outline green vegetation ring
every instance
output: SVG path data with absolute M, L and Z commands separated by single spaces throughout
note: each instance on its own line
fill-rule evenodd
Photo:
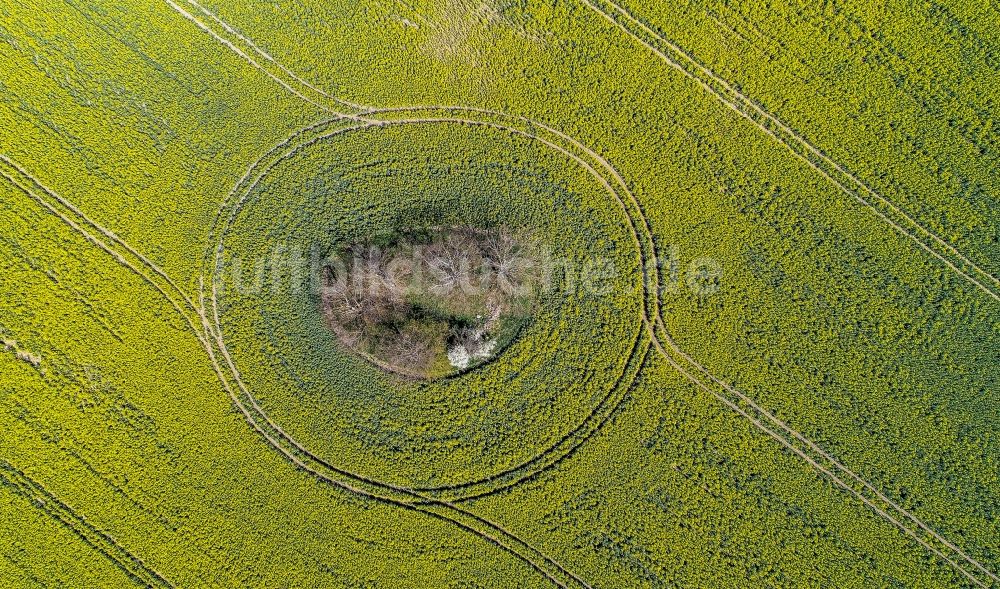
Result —
M 311 453 L 312 457 L 349 479 L 385 489 L 404 489 L 435 497 L 454 499 L 481 495 L 512 485 L 545 469 L 570 453 L 604 424 L 620 403 L 638 371 L 650 344 L 641 334 L 655 300 L 642 277 L 653 247 L 647 233 L 639 228 L 645 227 L 644 219 L 634 202 L 623 201 L 612 186 L 617 176 L 603 160 L 575 141 L 548 128 L 523 120 L 481 111 L 427 109 L 380 111 L 383 118 L 358 120 L 345 117 L 321 123 L 305 129 L 275 148 L 252 166 L 223 204 L 214 238 L 216 247 L 205 258 L 214 285 L 224 284 L 226 245 L 230 230 L 242 214 L 246 202 L 278 165 L 302 150 L 332 138 L 363 130 L 409 126 L 457 126 L 485 128 L 540 144 L 580 165 L 621 207 L 612 206 L 627 239 L 634 247 L 629 255 L 634 262 L 628 279 L 632 282 L 631 337 L 621 333 L 622 358 L 605 390 L 594 398 L 581 419 L 545 447 L 526 457 L 486 475 L 428 481 L 394 481 L 389 477 L 359 475 L 334 467 Z M 306 453 L 305 448 L 275 423 L 271 416 L 281 414 L 281 409 L 253 396 L 248 389 L 223 337 L 217 288 L 213 287 L 210 302 L 212 313 L 209 319 L 226 368 L 259 421 L 268 423 L 282 444 Z M 290 218 L 279 222 L 293 224 L 298 222 Z M 308 445 L 316 447 L 315 439 L 307 439 Z M 237 342 L 237 356 L 242 352 Z M 277 420 L 286 423 L 283 416 Z

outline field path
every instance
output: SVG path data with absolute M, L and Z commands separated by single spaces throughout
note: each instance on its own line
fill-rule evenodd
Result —
M 849 470 L 809 440 L 772 414 L 756 405 L 749 397 L 717 378 L 677 347 L 668 334 L 658 309 L 658 290 L 659 280 L 655 263 L 655 245 L 650 234 L 641 240 L 636 233 L 645 263 L 646 275 L 653 278 L 646 282 L 646 299 L 653 298 L 654 303 L 643 311 L 643 322 L 657 351 L 680 373 L 701 389 L 712 394 L 763 432 L 791 450 L 824 476 L 860 500 L 878 515 L 904 532 L 978 586 L 989 588 L 998 577 L 910 513 L 890 500 L 872 485 Z M 40 199 L 40 203 L 153 285 L 185 318 L 206 350 L 226 390 L 254 428 L 295 464 L 323 479 L 357 493 L 443 518 L 510 552 L 525 561 L 558 586 L 589 586 L 559 564 L 499 526 L 475 516 L 454 503 L 426 496 L 414 490 L 397 487 L 397 492 L 410 496 L 408 500 L 374 494 L 323 474 L 320 468 L 336 470 L 301 447 L 290 449 L 285 445 L 290 439 L 280 428 L 270 429 L 269 419 L 248 410 L 257 403 L 233 390 L 227 377 L 216 355 L 217 338 L 221 335 L 205 314 L 203 303 L 196 305 L 164 274 L 139 255 L 139 265 L 153 270 L 153 276 L 148 276 L 116 248 L 102 242 L 50 204 Z M 300 88 L 312 88 L 296 77 L 283 78 L 282 74 L 289 70 L 271 58 L 257 60 L 170 0 L 165 0 L 170 6 L 245 59 L 254 67 L 261 70 L 286 90 L 338 118 L 367 125 L 392 124 L 365 117 L 380 110 L 369 109 L 358 112 L 339 112 L 331 105 L 310 97 Z M 998 280 L 970 262 L 946 243 L 941 253 L 901 227 L 886 214 L 883 218 L 961 275 L 998 300 L 998 295 L 983 283 L 998 284 Z M 606 188 L 618 183 L 624 198 L 613 187 L 611 193 L 629 209 L 636 208 L 641 221 L 632 230 L 645 233 L 649 226 L 638 203 L 621 177 L 607 161 L 576 142 L 583 149 L 597 157 L 601 167 L 606 167 L 612 181 L 602 181 Z M 650 43 L 641 39 L 608 13 L 601 11 L 591 0 L 582 0 L 670 63 L 711 91 L 718 80 L 705 81 L 676 63 Z M 847 188 L 816 162 L 809 160 L 811 166 L 865 205 L 875 208 L 856 192 Z M 760 127 L 780 141 L 800 157 L 805 157 L 777 135 L 785 132 L 779 124 L 775 130 L 761 123 Z M 130 256 L 138 256 L 135 250 L 109 232 L 100 231 Z M 731 108 L 750 120 L 755 120 L 738 102 L 722 100 Z M 15 185 L 33 195 L 30 188 L 25 188 L 16 174 L 2 173 Z M 202 329 L 196 328 L 189 313 L 197 312 Z M 486 113 L 491 111 L 453 107 L 440 108 Z M 76 209 L 57 197 L 59 204 L 82 216 Z M 182 301 L 177 303 L 169 293 L 172 289 L 181 295 Z M 836 172 L 848 174 L 831 161 L 828 165 Z M 806 150 L 828 159 L 806 143 Z M 984 274 L 988 280 L 978 280 L 970 274 Z M 225 365 L 231 362 L 227 354 L 220 353 Z M 222 30 L 228 34 L 236 34 L 227 24 Z M 245 41 L 254 53 L 262 53 L 251 43 Z M 945 243 L 935 237 L 931 240 L 939 245 Z M 855 179 L 864 190 L 871 190 Z M 958 261 L 946 260 L 945 254 Z M 918 231 L 929 232 L 917 225 Z M 217 24 L 223 22 L 212 15 Z M 430 122 L 416 119 L 409 122 Z M 912 225 L 917 224 L 904 214 Z M 84 217 L 87 224 L 97 227 Z
M 993 579 L 993 573 L 907 510 L 903 508 L 796 430 L 756 403 L 748 396 L 715 376 L 677 346 L 669 334 L 658 312 L 643 312 L 643 321 L 658 352 L 676 369 L 700 389 L 709 393 L 742 416 L 767 435 L 777 441 L 843 490 L 854 496 L 881 517 L 980 587 L 989 587 L 979 577 L 984 574 Z M 386 120 L 351 117 L 365 122 L 342 127 L 294 145 L 285 142 L 287 153 L 270 163 L 254 162 L 263 169 L 239 192 L 243 195 L 235 199 L 230 195 L 226 200 L 230 211 L 226 225 L 237 215 L 244 201 L 270 169 L 281 159 L 307 146 L 336 135 L 364 128 L 411 124 L 454 123 L 496 128 L 535 139 L 573 159 L 593 176 L 629 214 L 633 235 L 641 251 L 652 251 L 654 244 L 638 203 L 623 179 L 605 159 L 577 142 L 576 146 L 595 158 L 597 163 L 588 163 L 564 147 L 535 134 L 490 121 L 439 115 Z M 454 114 L 495 115 L 495 112 L 455 107 L 400 107 L 370 111 L 374 115 L 438 110 Z M 225 350 L 217 314 L 214 319 L 217 342 L 238 378 L 238 370 Z M 659 283 L 655 265 L 643 260 L 653 284 Z M 270 422 L 249 391 L 245 390 L 251 405 Z M 208 305 L 218 312 L 217 294 L 213 292 Z M 215 268 L 221 266 L 221 238 L 216 252 Z M 460 501 L 481 494 L 455 496 Z M 217 232 L 220 239 L 226 232 L 225 225 Z M 655 297 L 659 289 L 651 288 L 649 294 Z M 639 221 L 632 221 L 632 214 L 639 215 Z M 651 307 L 659 308 L 657 299 Z M 516 479 L 505 486 L 520 482 Z
M 521 559 L 556 585 L 565 589 L 581 588 L 590 589 L 589 585 L 535 547 L 502 527 L 476 515 L 455 504 L 425 496 L 401 487 L 390 489 L 393 493 L 384 493 L 384 486 L 338 469 L 316 457 L 299 445 L 279 428 L 269 431 L 261 424 L 270 424 L 266 414 L 254 416 L 233 390 L 224 363 L 220 364 L 212 342 L 213 331 L 201 307 L 179 289 L 168 275 L 116 235 L 90 220 L 74 205 L 43 185 L 7 156 L 0 154 L 0 175 L 51 213 L 155 289 L 182 317 L 204 349 L 214 371 L 236 407 L 240 409 L 253 429 L 296 465 L 324 481 L 356 494 L 427 514 L 438 519 L 450 522 Z M 372 484 L 366 489 L 344 482 L 345 477 Z M 292 452 L 286 447 L 289 442 L 299 454 Z M 84 225 L 90 225 L 95 231 L 89 231 Z
M 75 534 L 85 543 L 96 550 L 138 585 L 154 589 L 175 587 L 160 574 L 124 548 L 113 538 L 96 527 L 36 481 L 6 461 L 0 460 L 0 485 L 6 486 L 30 500 L 32 504 L 60 523 Z
M 972 261 L 955 247 L 925 227 L 899 207 L 828 156 L 797 132 L 691 56 L 612 0 L 579 0 L 663 60 L 667 64 L 695 82 L 729 108 L 780 143 L 789 151 L 845 194 L 873 211 L 878 218 L 937 259 L 959 276 L 979 289 L 995 300 L 1000 302 L 1000 279 Z
M 296 141 L 286 140 L 279 144 L 283 149 L 272 149 L 252 164 L 251 168 L 222 202 L 212 233 L 218 244 L 208 249 L 214 256 L 206 255 L 204 275 L 211 276 L 213 287 L 207 303 L 212 309 L 221 354 L 228 358 L 218 313 L 220 307 L 216 288 L 223 268 L 223 242 L 229 228 L 260 181 L 279 163 L 311 145 L 346 133 L 372 128 L 409 125 L 445 124 L 492 128 L 534 140 L 571 159 L 589 173 L 611 193 L 616 194 L 604 176 L 595 168 L 598 164 L 588 162 L 568 146 L 558 144 L 561 133 L 546 137 L 541 134 L 546 127 L 516 117 L 502 117 L 491 111 L 454 107 L 384 108 L 370 113 L 396 116 L 400 118 L 379 119 L 354 117 L 361 122 L 331 121 L 331 129 L 324 129 L 320 134 L 297 133 L 292 136 Z M 438 499 L 453 501 L 463 501 L 492 494 L 536 476 L 573 452 L 602 427 L 621 404 L 651 344 L 643 338 L 642 320 L 638 318 L 631 348 L 613 385 L 587 415 L 582 416 L 577 426 L 548 448 L 526 461 L 481 479 L 443 486 L 410 489 Z M 240 376 L 233 361 L 231 367 L 238 385 L 245 390 L 254 408 L 267 418 Z M 642 245 L 633 228 L 630 233 L 638 252 Z M 317 131 L 317 126 L 309 126 L 308 131 Z M 645 285 L 637 285 L 637 292 Z M 641 256 L 636 262 L 642 264 Z
M 162 270 L 112 232 L 88 218 L 74 205 L 47 187 L 6 155 L 0 153 L 0 175 L 16 188 L 86 238 L 90 242 L 110 255 L 120 264 L 149 284 L 178 312 L 203 345 L 208 345 L 208 341 L 198 331 L 194 304 L 189 296 Z

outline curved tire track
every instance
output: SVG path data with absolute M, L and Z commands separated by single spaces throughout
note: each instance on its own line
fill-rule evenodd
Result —
M 996 300 L 1000 300 L 1000 295 L 986 284 L 1000 285 L 1000 281 L 970 261 L 956 249 L 922 227 L 904 212 L 848 172 L 775 117 L 758 106 L 719 77 L 610 0 L 580 0 L 653 52 L 670 65 L 692 79 L 732 109 L 773 137 L 841 190 L 874 210 L 879 217 Z M 774 438 L 774 433 L 763 423 L 769 423 L 781 433 L 782 443 L 840 486 L 860 499 L 880 515 L 979 586 L 986 587 L 1000 581 L 997 575 L 830 455 L 816 444 L 758 405 L 745 394 L 716 377 L 677 346 L 670 337 L 661 315 L 656 316 L 656 328 L 667 348 L 660 350 L 671 364 L 702 389 L 708 391 L 739 413 L 751 419 L 758 428 Z M 944 252 L 938 252 L 862 197 L 858 191 L 863 191 L 887 207 L 891 213 L 901 216 L 903 221 L 929 236 Z M 847 178 L 856 186 L 852 191 L 825 169 L 824 165 Z M 685 60 L 710 80 L 704 80 L 678 62 Z M 795 150 L 793 142 L 802 145 L 819 163 Z M 682 370 L 685 365 L 707 378 L 707 383 Z M 746 111 L 748 107 L 776 128 L 761 123 Z M 611 5 L 618 16 L 600 8 L 599 4 Z M 729 99 L 712 84 L 717 84 L 732 95 Z M 655 43 L 665 44 L 667 51 L 659 49 Z M 779 137 L 779 132 L 785 133 L 790 139 Z M 639 28 L 639 34 L 628 25 Z
M 236 407 L 241 410 L 253 429 L 300 468 L 314 475 L 321 480 L 362 496 L 422 512 L 439 519 L 448 521 L 521 559 L 557 586 L 568 589 L 578 587 L 589 589 L 588 585 L 560 564 L 504 528 L 453 504 L 425 497 L 399 487 L 395 496 L 345 483 L 341 478 L 352 476 L 318 459 L 292 440 L 295 451 L 291 451 L 278 440 L 286 434 L 278 428 L 270 431 L 250 412 L 231 386 L 224 367 L 219 362 L 212 342 L 213 332 L 200 306 L 193 303 L 163 271 L 143 257 L 114 234 L 88 219 L 86 223 L 102 235 L 115 237 L 111 244 L 87 230 L 80 219 L 87 219 L 81 212 L 76 220 L 62 209 L 80 212 L 71 204 L 34 179 L 35 189 L 22 185 L 25 178 L 34 178 L 6 156 L 0 155 L 0 175 L 47 210 L 149 284 L 166 299 L 185 320 L 195 336 L 202 344 L 214 371 Z M 138 261 L 130 260 L 131 255 L 136 255 Z M 361 479 L 357 479 L 364 484 L 371 484 Z
M 364 129 L 397 125 L 428 124 L 453 124 L 497 129 L 538 141 L 570 158 L 583 167 L 611 193 L 615 194 L 608 180 L 591 164 L 572 152 L 570 147 L 556 143 L 560 137 L 542 137 L 537 129 L 548 129 L 538 124 L 534 130 L 526 120 L 508 117 L 506 122 L 482 119 L 485 111 L 448 107 L 414 107 L 371 111 L 375 114 L 415 114 L 424 116 L 393 119 L 359 119 L 366 121 L 347 125 L 347 121 L 338 121 L 344 125 L 330 131 L 312 135 L 318 126 L 311 126 L 308 133 L 297 133 L 298 142 L 283 141 L 284 151 L 272 149 L 264 156 L 270 160 L 258 159 L 243 177 L 246 184 L 235 188 L 224 200 L 229 208 L 228 216 L 221 209 L 217 219 L 225 219 L 212 231 L 219 241 L 214 249 L 215 257 L 206 268 L 206 274 L 217 276 L 222 267 L 222 240 L 229 226 L 240 212 L 244 201 L 274 166 L 303 149 L 318 142 L 341 134 Z M 642 327 L 638 323 L 632 346 L 613 385 L 592 410 L 582 418 L 579 424 L 547 449 L 523 463 L 483 478 L 458 484 L 410 489 L 441 499 L 461 501 L 493 494 L 537 475 L 570 454 L 597 431 L 619 407 L 631 383 L 650 344 L 641 337 Z M 239 376 L 238 370 L 229 357 L 223 341 L 218 341 L 223 356 L 229 361 L 239 386 L 245 389 L 255 409 L 270 422 Z M 221 324 L 218 318 L 218 296 L 214 287 L 208 301 L 213 311 L 214 331 L 221 335 Z M 642 239 L 636 237 L 634 227 L 631 235 L 640 252 Z M 641 319 L 643 324 L 648 313 L 644 308 Z M 526 124 L 523 128 L 514 127 L 518 122 Z M 642 265 L 647 261 L 640 257 L 637 261 Z M 625 209 L 623 201 L 616 200 Z
M 881 517 L 915 539 L 919 544 L 946 562 L 977 585 L 983 587 L 991 586 L 978 577 L 981 572 L 996 581 L 997 576 L 906 510 L 889 499 L 872 485 L 842 465 L 819 447 L 769 412 L 761 408 L 747 396 L 716 377 L 677 347 L 667 331 L 660 313 L 657 299 L 653 306 L 657 312 L 643 318 L 645 325 L 658 352 L 676 369 L 698 387 L 710 393 L 739 414 L 747 418 L 760 430 L 791 450 L 839 487 L 856 497 Z M 740 94 L 747 106 L 725 99 L 711 84 L 727 84 L 716 77 L 711 77 L 711 83 L 701 79 L 667 56 L 654 45 L 640 38 L 613 16 L 597 7 L 595 3 L 605 0 L 581 0 L 687 76 L 692 78 L 731 108 L 772 136 L 840 188 L 874 210 L 892 226 L 949 266 L 953 270 L 999 301 L 1000 296 L 969 273 L 985 274 L 986 282 L 1000 284 L 996 278 L 982 270 L 949 245 L 943 246 L 949 256 L 955 254 L 959 264 L 954 263 L 902 227 L 869 203 L 859 194 L 846 187 L 816 163 L 800 153 L 778 135 L 778 131 L 756 121 L 744 108 L 755 109 L 770 121 L 772 117 Z M 170 0 L 165 0 L 173 8 L 265 73 L 285 89 L 341 119 L 365 122 L 361 114 L 404 109 L 368 109 L 359 113 L 340 113 L 331 106 L 318 104 L 249 57 L 232 43 L 181 9 Z M 832 165 L 836 172 L 850 176 L 855 183 L 892 209 L 892 205 L 786 127 L 784 132 L 789 132 L 826 165 Z M 613 178 L 627 196 L 625 201 L 638 209 L 643 224 L 648 225 L 639 205 L 619 174 L 601 157 L 601 166 L 610 171 Z M 657 290 L 649 288 L 649 283 L 659 285 L 658 271 L 655 264 L 646 264 L 646 296 L 657 298 Z M 621 13 L 654 35 L 659 42 L 669 43 L 618 6 L 613 5 Z M 645 256 L 648 250 L 655 261 L 655 245 L 650 234 L 649 244 L 641 244 Z M 923 232 L 930 233 L 902 212 L 897 211 Z M 495 114 L 491 111 L 456 107 L 453 109 Z M 971 572 L 954 561 L 969 563 L 977 572 Z M 959 268 L 960 263 L 972 269 L 968 274 Z M 814 455 L 830 463 L 830 468 L 825 467 Z M 207 334 L 212 333 L 203 314 Z M 881 508 L 876 500 L 884 503 L 889 509 Z M 776 125 L 780 131 L 783 124 L 774 119 Z M 687 57 L 702 71 L 707 70 Z M 934 242 L 945 243 L 934 235 Z M 678 53 L 686 58 L 686 54 L 677 49 Z M 777 432 L 766 423 L 772 423 Z M 906 521 L 916 525 L 915 530 Z

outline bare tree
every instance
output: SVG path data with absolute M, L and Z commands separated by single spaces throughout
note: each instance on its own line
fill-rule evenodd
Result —
M 403 311 L 404 302 L 401 294 L 386 286 L 378 272 L 370 273 L 375 266 L 369 263 L 373 260 L 369 258 L 365 264 L 357 268 L 346 277 L 338 277 L 328 268 L 323 291 L 323 303 L 332 315 L 335 323 L 348 332 L 354 332 L 383 323 Z
M 482 242 L 484 257 L 495 277 L 496 287 L 507 297 L 518 295 L 527 282 L 532 264 L 531 260 L 526 254 L 526 235 L 519 239 L 507 227 L 499 227 L 488 231 Z
M 411 324 L 406 324 L 394 332 L 393 336 L 383 341 L 382 352 L 391 364 L 405 371 L 412 372 L 424 372 L 433 359 L 432 348 L 432 341 L 428 338 L 427 334 L 422 332 Z
M 523 243 L 505 226 L 487 231 L 466 227 L 435 228 L 430 244 L 422 240 L 419 245 L 398 243 L 386 250 L 368 243 L 355 244 L 343 252 L 351 259 L 347 264 L 338 263 L 324 268 L 322 295 L 323 314 L 340 341 L 384 368 L 408 375 L 427 374 L 433 367 L 436 355 L 443 347 L 450 360 L 463 358 L 465 363 L 488 357 L 496 343 L 490 335 L 497 326 L 503 313 L 523 302 L 528 274 L 533 264 Z M 429 276 L 416 295 L 402 280 Z
M 367 244 L 354 247 L 350 250 L 354 257 L 350 281 L 355 289 L 364 293 L 371 298 L 382 299 L 386 302 L 395 305 L 401 304 L 403 300 L 403 289 L 392 273 L 394 256 L 388 255 L 383 249 Z
M 466 232 L 454 232 L 446 235 L 423 250 L 423 258 L 429 271 L 436 279 L 436 283 L 429 288 L 430 292 L 445 293 L 450 293 L 457 289 L 467 294 L 473 290 L 472 279 L 474 269 L 480 267 L 482 262 L 475 240 Z

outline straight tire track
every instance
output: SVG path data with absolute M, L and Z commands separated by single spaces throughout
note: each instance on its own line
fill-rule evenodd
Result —
M 33 505 L 57 521 L 78 536 L 82 541 L 96 550 L 132 580 L 140 585 L 154 589 L 167 588 L 172 589 L 174 586 L 160 574 L 120 545 L 115 539 L 92 524 L 35 480 L 6 461 L 0 460 L 0 485 L 7 486 L 30 501 Z
M 874 210 L 895 229 L 911 239 L 962 277 L 974 284 L 995 299 L 1000 300 L 1000 296 L 984 283 L 1000 285 L 1000 281 L 970 261 L 956 249 L 919 225 L 911 218 L 849 173 L 768 113 L 740 94 L 677 48 L 678 54 L 695 64 L 697 71 L 709 72 L 709 81 L 704 80 L 669 57 L 652 43 L 641 38 L 610 13 L 602 10 L 595 3 L 604 0 L 581 0 L 663 59 L 721 100 L 729 107 L 777 140 L 843 191 Z M 908 535 L 912 536 L 924 547 L 947 562 L 978 585 L 986 587 L 983 582 L 939 550 L 915 535 L 913 531 L 899 519 L 876 505 L 865 495 L 852 487 L 795 446 L 794 440 L 805 444 L 810 451 L 817 452 L 822 459 L 832 461 L 834 469 L 840 471 L 847 478 L 861 484 L 866 490 L 875 494 L 878 499 L 887 502 L 891 510 L 899 511 L 905 519 L 917 524 L 918 528 L 960 556 L 960 560 L 970 563 L 979 571 L 997 581 L 997 576 L 982 565 L 967 555 L 913 515 L 890 500 L 872 485 L 836 461 L 817 445 L 769 412 L 760 408 L 749 397 L 717 378 L 677 347 L 667 332 L 661 316 L 657 311 L 654 321 L 646 317 L 646 324 L 654 344 L 662 355 L 687 378 L 699 387 L 716 396 L 729 407 L 752 422 L 755 426 L 787 447 L 836 484 L 858 498 L 878 514 Z M 169 0 L 164 0 L 172 7 L 246 60 L 254 67 L 263 71 L 277 83 L 300 98 L 342 118 L 356 120 L 363 120 L 358 114 L 337 112 L 333 107 L 308 98 L 274 73 L 269 71 L 230 42 Z M 852 190 L 833 177 L 834 173 L 847 174 L 861 191 L 866 191 L 892 212 L 903 217 L 921 233 L 930 234 L 932 240 L 944 249 L 945 253 L 940 252 L 917 237 L 870 203 L 857 190 Z M 702 373 L 726 393 L 721 393 L 695 376 L 667 352 L 660 340 L 661 336 L 670 348 L 696 371 Z M 819 158 L 823 164 L 831 167 L 833 172 L 828 171 L 819 164 L 796 150 L 789 141 L 779 136 L 779 132 L 792 134 L 795 141 L 800 142 L 806 151 Z M 727 398 L 726 394 L 734 395 L 765 420 L 773 423 L 786 434 L 780 435 L 767 427 L 761 419 L 755 418 L 731 399 Z M 659 42 L 669 43 L 616 4 L 611 3 L 622 18 L 627 17 L 648 33 L 652 33 Z M 737 100 L 727 100 L 719 89 L 713 87 L 713 83 L 738 94 Z M 617 172 L 612 173 L 633 202 L 638 204 Z M 776 128 L 771 128 L 757 120 L 746 109 L 754 110 Z M 976 279 L 970 274 L 985 275 L 983 280 Z M 655 267 L 646 269 L 655 276 L 657 271 Z M 649 225 L 640 209 L 640 215 L 647 226 Z M 267 56 L 272 63 L 277 64 L 275 60 Z M 366 112 L 373 112 L 380 109 L 370 109 Z M 213 20 L 223 22 L 212 15 Z M 278 70 L 289 71 L 282 66 Z M 952 261 L 947 257 L 954 257 L 957 261 Z M 964 271 L 959 265 L 967 266 Z M 654 253 L 656 244 L 652 244 Z M 613 167 L 606 164 L 613 172 Z
M 912 241 L 959 276 L 985 293 L 994 300 L 1000 301 L 1000 279 L 978 265 L 952 245 L 922 225 L 918 221 L 831 158 L 782 121 L 764 109 L 726 81 L 616 3 L 610 0 L 579 0 L 585 5 L 653 53 L 670 66 L 692 80 L 729 108 L 780 143 L 785 148 L 845 194 L 871 210 L 884 222 L 894 230 Z
M 324 467 L 333 468 L 300 446 L 279 428 L 276 427 L 277 437 L 286 436 L 304 455 L 296 455 L 285 448 L 275 435 L 268 433 L 259 420 L 254 418 L 233 392 L 210 342 L 213 333 L 201 308 L 182 292 L 181 302 L 176 301 L 167 291 L 176 288 L 176 283 L 164 272 L 111 232 L 91 221 L 73 205 L 43 185 L 7 156 L 0 154 L 0 175 L 55 216 L 153 287 L 185 319 L 195 336 L 205 349 L 213 368 L 230 397 L 241 411 L 255 430 L 299 467 L 338 487 L 362 496 L 391 503 L 448 521 L 519 558 L 558 586 L 567 589 L 574 587 L 591 588 L 585 582 L 536 548 L 502 527 L 451 503 L 424 496 L 401 487 L 396 490 L 409 497 L 409 501 L 365 490 L 324 474 L 307 460 Z M 109 244 L 86 229 L 83 224 L 96 228 L 101 235 L 114 236 L 114 244 Z M 65 210 L 73 211 L 79 218 L 75 220 Z M 115 246 L 125 248 L 129 253 L 125 254 L 117 250 Z M 337 471 L 344 476 L 358 476 L 344 471 Z M 132 254 L 137 255 L 138 262 L 127 259 Z M 35 187 L 24 186 L 29 178 Z M 152 274 L 143 271 L 140 266 L 153 270 Z M 266 414 L 261 413 L 265 420 L 270 421 Z M 156 277 L 166 281 L 165 286 Z M 46 196 L 38 195 L 40 189 Z

